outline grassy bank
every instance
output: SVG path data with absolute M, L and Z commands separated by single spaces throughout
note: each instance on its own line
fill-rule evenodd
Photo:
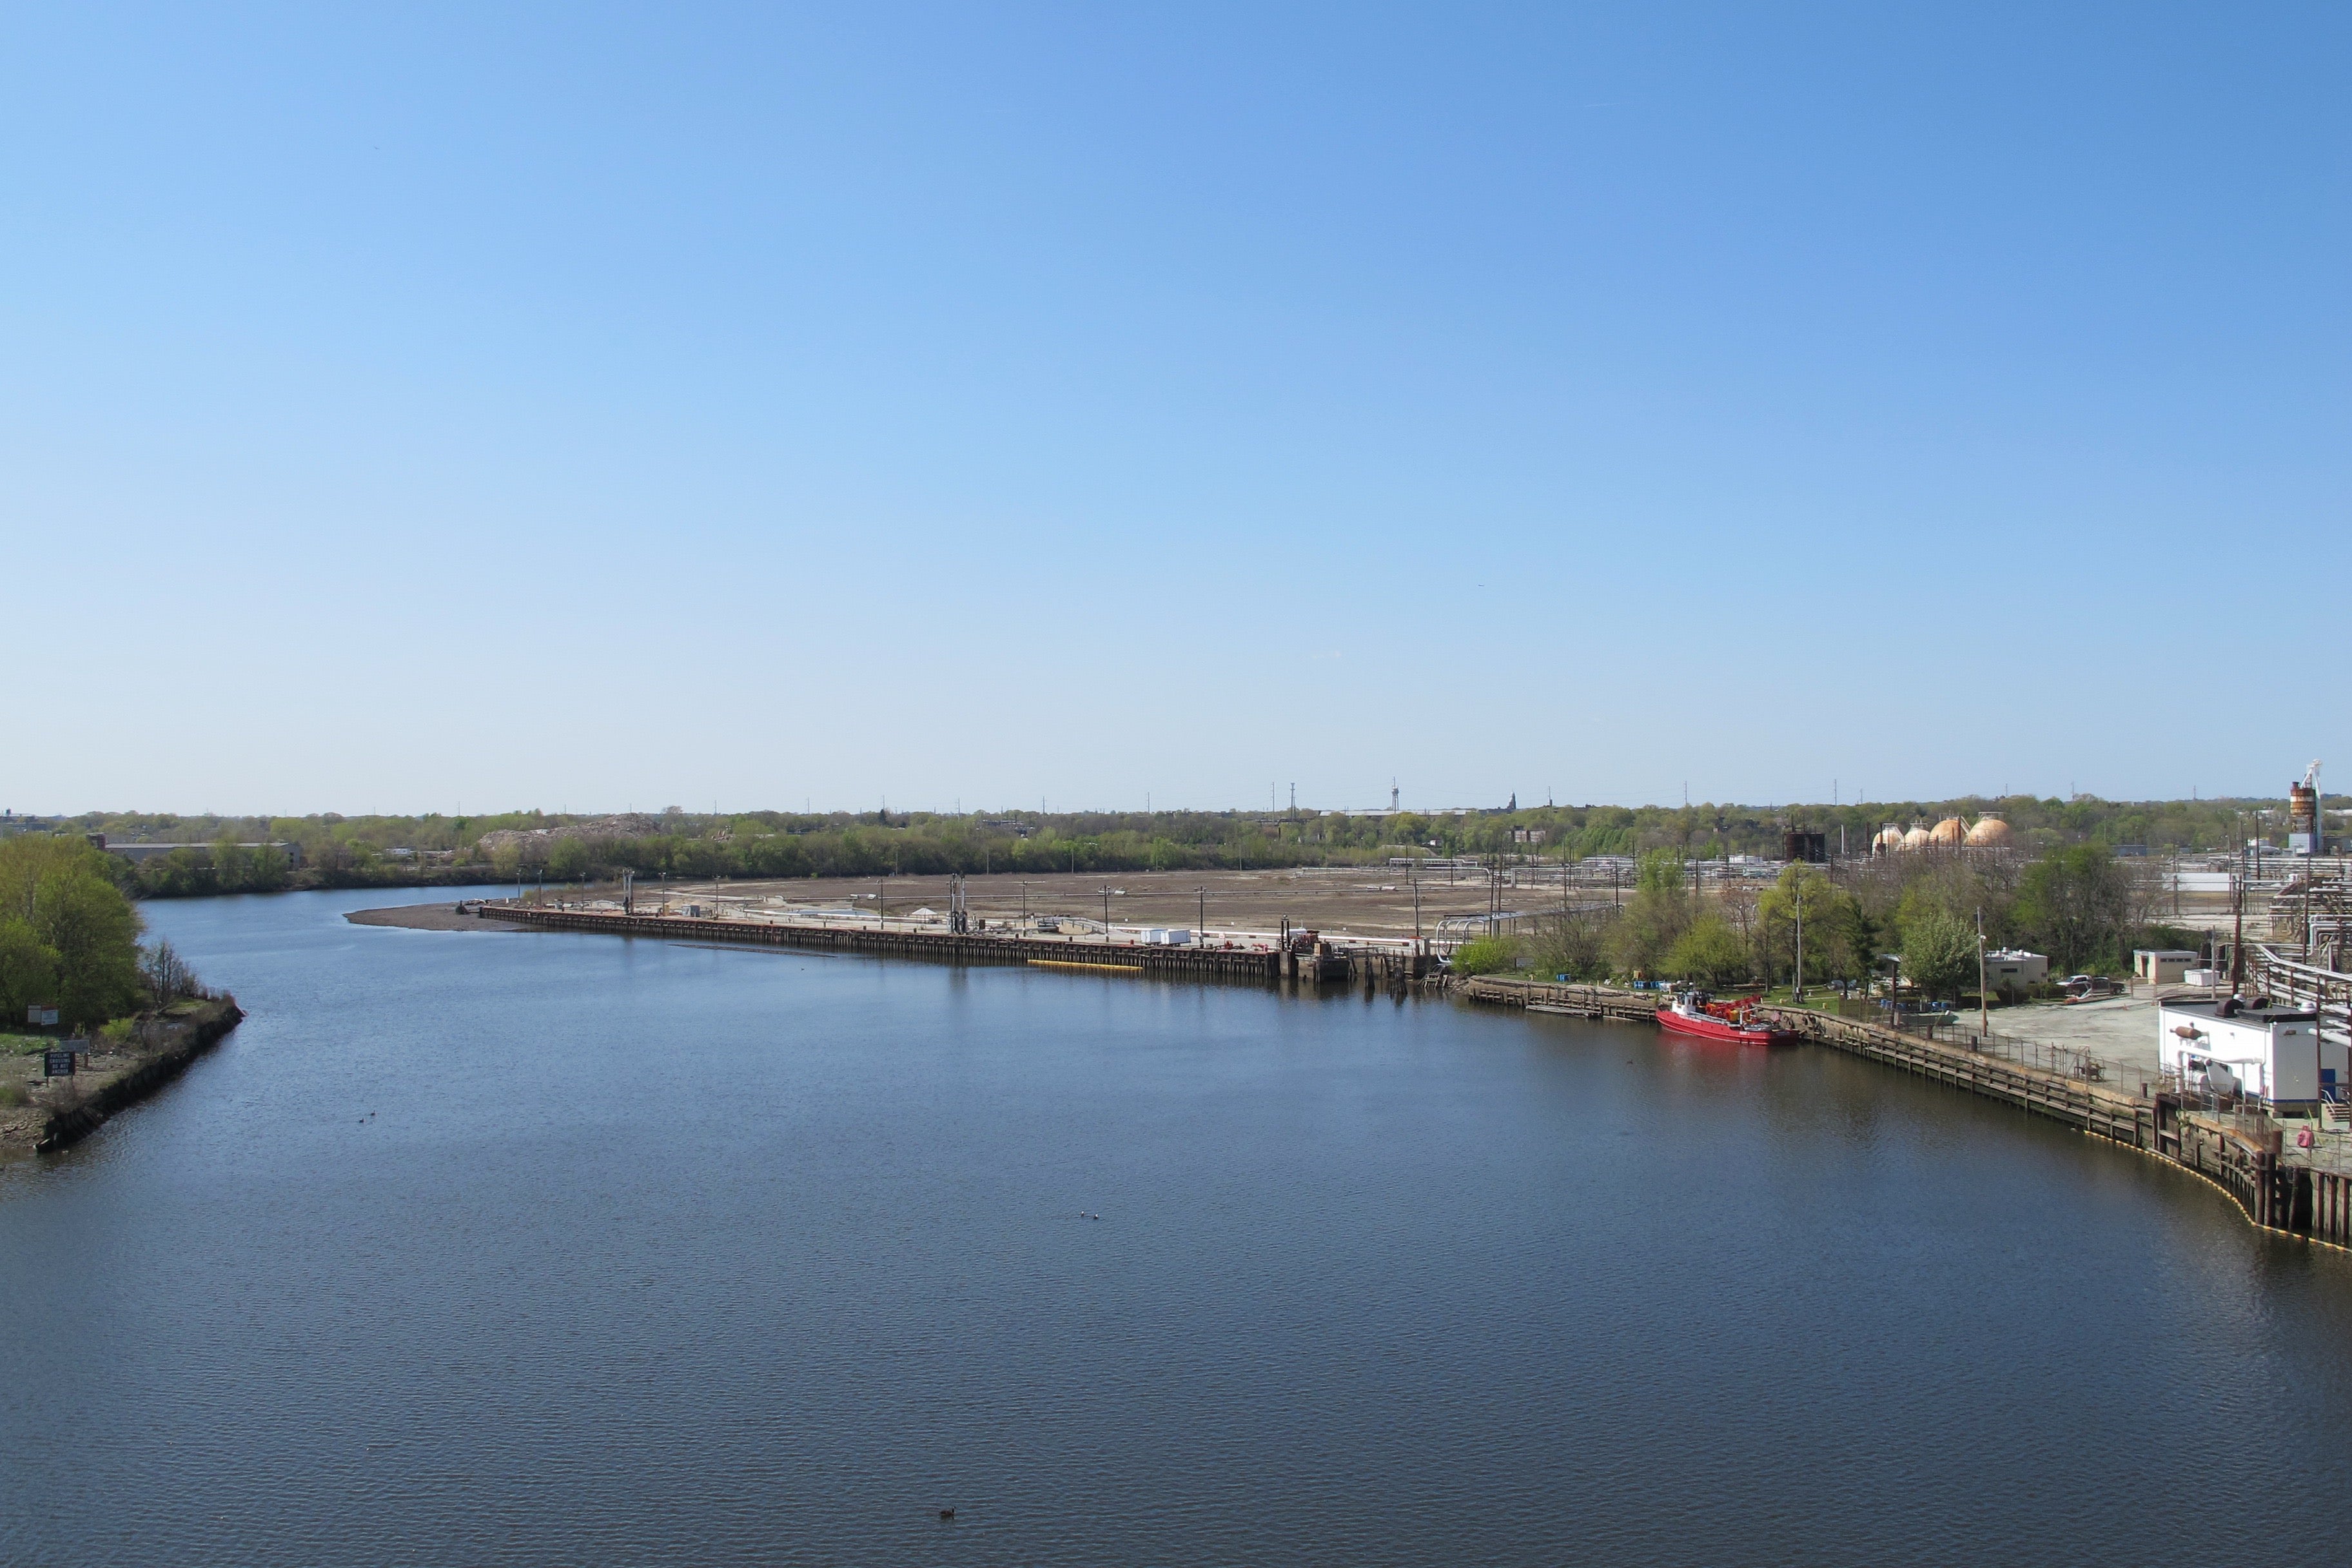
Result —
M 111 1024 L 89 1038 L 91 1050 L 73 1077 L 42 1078 L 43 1050 L 59 1045 L 56 1038 L 0 1034 L 0 1162 L 61 1149 L 89 1134 L 112 1115 L 157 1091 L 236 1026 L 244 1016 L 232 996 L 184 1001 Z

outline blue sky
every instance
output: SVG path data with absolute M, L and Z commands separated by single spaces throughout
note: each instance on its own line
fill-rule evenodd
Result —
M 1900 798 L 2009 789 L 2141 796 L 2280 790 L 2311 756 L 2351 758 L 2331 603 L 2348 577 L 2352 11 L 2221 6 L 885 7 L 12 8 L 0 30 L 0 507 L 10 629 L 0 805 L 293 811 L 701 806 L 1248 805 L 1276 783 L 1320 806 L 1532 800 Z

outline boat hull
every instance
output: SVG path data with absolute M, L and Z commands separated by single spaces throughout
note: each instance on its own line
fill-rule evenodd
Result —
M 1725 1020 L 1707 1016 L 1692 1016 L 1677 1013 L 1666 1006 L 1656 1011 L 1657 1021 L 1662 1029 L 1688 1037 L 1719 1043 L 1763 1047 L 1787 1043 L 1795 1038 L 1790 1031 L 1737 1025 Z

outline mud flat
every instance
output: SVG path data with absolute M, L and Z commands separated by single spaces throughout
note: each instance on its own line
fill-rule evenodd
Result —
M 471 903 L 418 904 L 358 910 L 347 913 L 345 918 L 354 924 L 426 931 L 515 931 L 531 929 L 514 922 L 476 917 Z

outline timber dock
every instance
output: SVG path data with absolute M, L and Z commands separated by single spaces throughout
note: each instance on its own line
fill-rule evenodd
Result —
M 2054 1120 L 2090 1135 L 2145 1153 L 2202 1177 L 2227 1191 L 2257 1226 L 2352 1248 L 2352 1172 L 2318 1168 L 2285 1157 L 2280 1131 L 2260 1113 L 2212 1113 L 2166 1092 L 2142 1096 L 1862 1021 L 1796 1007 L 1760 1008 L 1769 1022 L 1803 1038 Z M 1598 1019 L 1650 1023 L 1659 994 L 1600 986 L 1477 977 L 1458 988 L 1472 1002 Z

